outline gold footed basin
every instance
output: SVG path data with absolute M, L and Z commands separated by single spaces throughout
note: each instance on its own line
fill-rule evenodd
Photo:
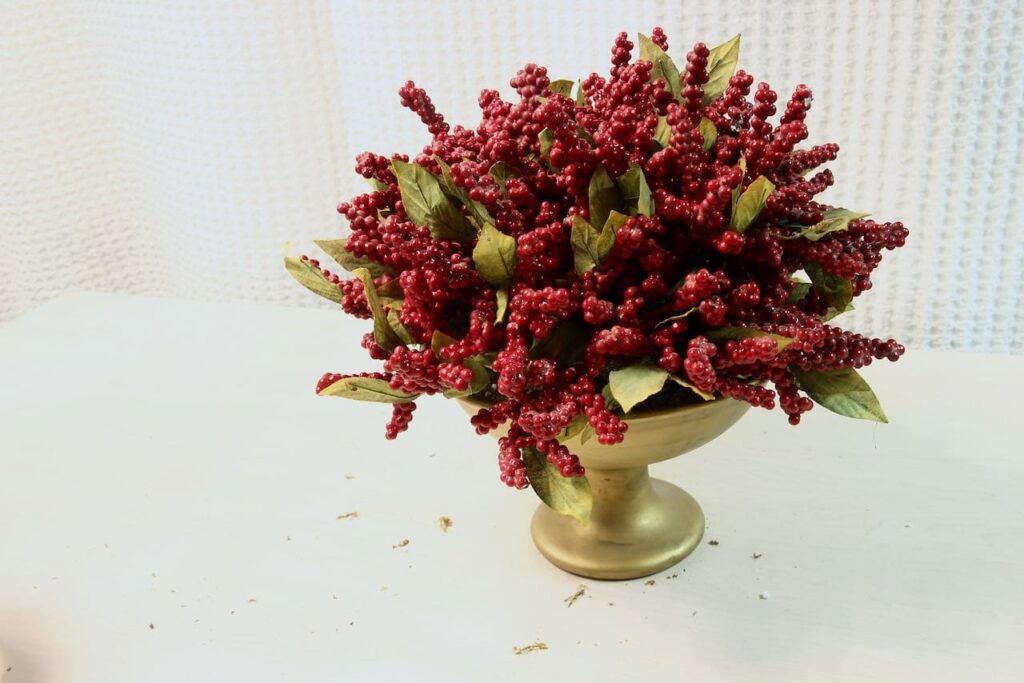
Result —
M 549 561 L 570 573 L 596 579 L 629 579 L 650 575 L 674 565 L 692 552 L 702 538 L 705 524 L 703 512 L 694 498 L 676 485 L 649 476 L 648 465 L 675 457 L 707 443 L 725 432 L 748 410 L 749 404 L 725 397 L 710 402 L 626 417 L 628 428 L 623 442 L 613 446 L 600 445 L 594 437 L 581 444 L 579 434 L 565 441 L 565 445 L 581 459 L 592 491 L 593 501 L 589 524 L 584 525 L 541 504 L 532 518 L 531 533 L 535 545 Z M 473 414 L 485 404 L 459 399 L 466 413 Z M 507 429 L 501 427 L 491 433 L 496 437 L 503 436 Z

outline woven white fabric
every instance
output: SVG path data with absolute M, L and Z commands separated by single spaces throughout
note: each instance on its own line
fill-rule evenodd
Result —
M 795 84 L 805 82 L 817 93 L 809 121 L 812 142 L 838 141 L 842 149 L 828 201 L 888 219 L 902 219 L 912 232 L 907 248 L 886 256 L 871 290 L 843 322 L 870 334 L 892 334 L 914 346 L 1022 353 L 1024 246 L 1021 128 L 1024 121 L 1024 6 L 1000 0 L 807 1 L 765 0 L 590 2 L 416 2 L 204 3 L 133 7 L 114 2 L 57 2 L 8 6 L 0 26 L 0 162 L 7 178 L 0 192 L 0 319 L 14 315 L 68 287 L 316 305 L 280 271 L 281 242 L 341 233 L 334 205 L 364 186 L 350 170 L 359 150 L 416 152 L 428 138 L 419 121 L 398 105 L 397 88 L 410 77 L 426 89 L 450 123 L 477 123 L 476 94 L 486 86 L 509 92 L 508 79 L 527 60 L 546 65 L 553 77 L 575 77 L 607 69 L 610 45 L 618 30 L 647 31 L 656 24 L 666 28 L 677 63 L 697 39 L 713 44 L 742 32 L 741 67 L 774 85 L 783 101 Z
M 305 303 L 309 300 L 282 271 L 281 256 L 285 239 L 307 239 L 342 226 L 334 209 L 341 194 L 339 163 L 351 154 L 337 145 L 342 118 L 329 8 L 325 3 L 192 2 L 162 4 L 59 0 L 5 5 L 0 20 L 0 162 L 5 178 L 0 194 L 3 245 L 0 254 L 0 318 L 12 316 L 68 288 L 219 299 Z

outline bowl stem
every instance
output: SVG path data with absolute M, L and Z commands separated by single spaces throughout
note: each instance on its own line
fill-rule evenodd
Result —
M 692 552 L 703 536 L 704 516 L 700 506 L 688 493 L 670 483 L 650 477 L 646 465 L 605 470 L 587 466 L 587 476 L 593 495 L 593 504 L 589 523 L 585 525 L 570 517 L 559 514 L 544 505 L 540 506 L 534 516 L 531 528 L 534 543 L 545 557 L 560 568 L 578 575 L 599 579 L 629 579 L 648 575 L 670 567 Z

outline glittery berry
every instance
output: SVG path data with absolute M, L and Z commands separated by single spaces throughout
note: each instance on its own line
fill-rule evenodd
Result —
M 637 366 L 659 369 L 677 378 L 635 410 L 678 405 L 689 384 L 705 393 L 781 410 L 794 425 L 814 406 L 797 377 L 860 368 L 879 360 L 898 361 L 906 349 L 895 340 L 869 337 L 838 327 L 833 319 L 854 298 L 873 287 L 872 276 L 886 252 L 903 247 L 909 234 L 902 223 L 851 217 L 820 200 L 837 180 L 825 165 L 838 157 L 838 145 L 807 143 L 812 91 L 801 83 L 786 97 L 739 69 L 723 83 L 709 47 L 699 42 L 687 52 L 676 83 L 664 66 L 640 57 L 625 32 L 613 39 L 608 75 L 591 74 L 574 84 L 552 80 L 544 67 L 528 63 L 508 81 L 515 95 L 509 102 L 491 88 L 479 94 L 480 122 L 471 128 L 449 125 L 424 90 L 410 80 L 399 89 L 400 102 L 424 123 L 431 139 L 411 161 L 430 177 L 426 191 L 411 194 L 400 169 L 410 156 L 360 153 L 355 168 L 372 189 L 337 206 L 351 229 L 336 258 L 347 268 L 368 267 L 373 278 L 343 278 L 316 259 L 302 256 L 304 274 L 316 280 L 314 288 L 356 319 L 376 318 L 360 344 L 383 371 L 358 375 L 325 374 L 316 390 L 330 395 L 329 386 L 349 377 L 363 377 L 395 401 L 385 434 L 391 440 L 407 429 L 415 408 L 412 395 L 468 395 L 483 404 L 469 420 L 479 435 L 499 430 L 498 463 L 500 480 L 517 489 L 530 485 L 527 466 L 544 460 L 568 478 L 585 474 L 576 453 L 558 439 L 573 426 L 591 429 L 598 444 L 615 445 L 627 438 L 629 422 L 609 389 L 609 373 Z M 481 253 L 496 246 L 478 237 L 485 224 L 500 243 L 514 242 L 514 251 L 481 268 Z M 650 40 L 667 54 L 669 39 L 656 27 Z

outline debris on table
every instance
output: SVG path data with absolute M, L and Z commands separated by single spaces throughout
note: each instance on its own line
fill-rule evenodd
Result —
M 756 560 L 763 556 L 763 553 L 753 553 L 751 557 L 752 557 L 752 559 Z
M 443 515 L 436 521 L 443 532 L 447 533 L 448 529 L 453 526 L 453 522 L 451 518 L 447 516 Z
M 674 573 L 670 575 L 663 578 L 667 579 L 674 579 L 678 577 L 678 573 Z
M 403 539 L 403 540 L 399 542 L 399 543 L 392 546 L 393 550 L 394 549 L 402 548 L 406 546 L 410 543 L 409 539 Z
M 339 514 L 336 518 L 336 520 L 354 519 L 359 517 L 359 511 L 353 511 L 343 514 Z
M 651 586 L 655 585 L 656 581 L 654 579 L 650 579 L 645 582 L 645 585 L 650 586 Z
M 523 655 L 538 651 L 549 649 L 546 643 L 538 641 L 531 644 L 521 647 L 514 646 L 512 649 L 515 655 Z
M 152 623 L 149 624 L 149 629 L 152 630 L 154 630 L 155 629 L 155 625 Z
M 764 591 L 759 594 L 759 598 L 762 600 L 766 600 L 770 599 L 771 595 L 768 591 Z
M 713 540 L 709 540 L 708 544 L 712 546 L 715 546 L 719 545 L 719 541 L 717 540 L 711 539 Z
M 566 598 L 565 598 L 564 602 L 567 604 L 567 608 L 572 606 L 576 601 L 586 593 L 586 586 L 582 584 L 576 589 L 576 591 Z

